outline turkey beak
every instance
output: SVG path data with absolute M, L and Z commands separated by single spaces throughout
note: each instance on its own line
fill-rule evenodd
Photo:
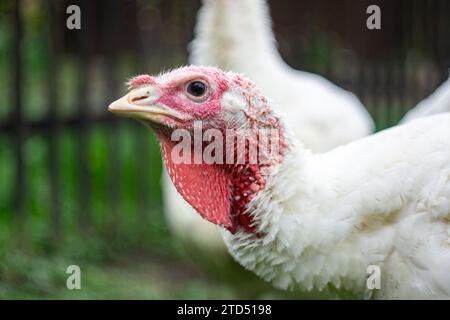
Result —
M 138 88 L 133 90 L 121 98 L 111 103 L 108 107 L 109 111 L 120 116 L 133 118 L 147 122 L 164 124 L 164 119 L 171 118 L 179 119 L 181 117 L 174 111 L 156 102 L 159 96 L 154 88 L 147 86 L 146 87 Z

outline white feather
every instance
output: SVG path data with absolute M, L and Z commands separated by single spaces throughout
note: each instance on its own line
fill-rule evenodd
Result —
M 409 111 L 403 118 L 401 122 L 404 123 L 418 118 L 436 114 L 446 112 L 450 112 L 450 77 L 444 83 L 427 98 L 422 101 L 414 108 Z
M 250 204 L 250 211 L 259 227 L 257 235 L 243 231 L 234 234 L 224 231 L 224 238 L 232 256 L 244 266 L 278 287 L 285 289 L 298 287 L 305 290 L 322 289 L 329 284 L 358 292 L 366 296 L 366 271 L 369 264 L 381 267 L 381 289 L 375 293 L 378 298 L 450 298 L 450 113 L 421 119 L 390 129 L 322 154 L 311 154 L 302 147 L 294 144 L 284 161 L 268 179 L 266 187 Z

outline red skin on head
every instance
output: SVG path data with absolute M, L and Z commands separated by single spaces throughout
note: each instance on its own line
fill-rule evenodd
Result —
M 241 227 L 248 232 L 255 232 L 255 228 L 252 218 L 247 212 L 248 204 L 265 186 L 265 181 L 271 165 L 249 164 L 247 150 L 245 157 L 247 161 L 243 164 L 193 164 L 177 164 L 172 161 L 171 154 L 172 149 L 177 143 L 170 140 L 171 131 L 163 128 L 154 127 L 162 148 L 163 158 L 169 174 L 176 188 L 186 201 L 192 205 L 201 216 L 211 222 L 224 227 L 234 233 Z M 157 102 L 186 115 L 185 123 L 192 126 L 193 120 L 204 120 L 214 122 L 214 127 L 225 133 L 226 124 L 223 118 L 221 101 L 224 92 L 232 86 L 238 86 L 244 89 L 248 107 L 246 113 L 251 129 L 258 133 L 258 124 L 274 126 L 280 129 L 278 118 L 272 117 L 267 118 L 268 108 L 255 108 L 253 101 L 255 97 L 266 103 L 265 99 L 259 94 L 254 85 L 239 76 L 230 77 L 219 69 L 191 67 L 178 70 L 162 79 L 156 79 L 156 85 L 161 95 Z M 206 82 L 210 88 L 210 94 L 207 99 L 201 102 L 192 101 L 184 93 L 186 83 L 199 79 Z M 136 82 L 149 81 L 149 78 L 143 78 Z M 284 146 L 282 142 L 280 152 L 284 153 Z M 195 151 L 192 145 L 192 158 Z
M 187 202 L 191 204 L 206 220 L 229 229 L 233 227 L 230 219 L 231 209 L 231 201 L 230 203 L 231 193 L 227 173 L 221 165 L 195 164 L 176 164 L 172 161 L 171 152 L 176 142 L 171 141 L 170 137 L 158 135 L 159 140 L 161 144 L 164 162 L 170 177 L 177 190 Z
M 151 85 L 156 83 L 156 82 L 155 78 L 149 75 L 145 74 L 141 75 L 139 75 L 131 79 L 130 83 L 132 88 L 136 88 L 143 85 Z
M 255 197 L 256 193 L 264 188 L 265 184 L 265 180 L 258 165 L 253 165 L 243 164 L 239 165 L 221 164 L 194 164 L 193 161 L 189 164 L 176 164 L 172 161 L 171 152 L 176 143 L 170 140 L 170 136 L 158 134 L 158 138 L 161 144 L 164 161 L 170 177 L 176 188 L 186 201 L 192 205 L 205 219 L 215 224 L 223 226 L 233 233 L 237 230 L 239 225 L 249 232 L 254 232 L 253 219 L 246 212 L 248 203 Z M 191 153 L 193 159 L 195 150 L 192 146 Z
M 218 69 L 204 68 L 200 68 L 190 68 L 191 72 L 178 75 L 176 74 L 173 79 L 161 84 L 160 89 L 162 94 L 157 102 L 188 115 L 190 119 L 195 119 L 199 120 L 208 118 L 218 114 L 221 112 L 221 99 L 223 94 L 229 87 L 228 83 L 224 78 L 224 72 Z M 196 102 L 186 97 L 184 93 L 185 89 L 185 85 L 194 80 L 200 80 L 206 82 L 209 88 L 209 95 L 206 101 L 200 102 Z

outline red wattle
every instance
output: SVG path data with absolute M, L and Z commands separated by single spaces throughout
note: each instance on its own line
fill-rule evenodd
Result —
M 200 213 L 203 218 L 217 225 L 221 225 L 230 230 L 233 229 L 231 217 L 231 193 L 228 176 L 223 166 L 219 165 L 201 164 L 177 164 L 172 161 L 171 153 L 174 143 L 165 137 L 160 137 L 164 161 L 169 175 L 177 190 L 189 204 L 193 206 L 196 211 Z

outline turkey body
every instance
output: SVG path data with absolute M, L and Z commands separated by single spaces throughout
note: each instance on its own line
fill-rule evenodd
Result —
M 417 119 L 323 153 L 313 153 L 302 144 L 257 87 L 241 75 L 209 67 L 188 66 L 157 77 L 143 76 L 133 78 L 131 92 L 109 105 L 109 110 L 119 115 L 133 117 L 150 125 L 160 142 L 164 163 L 178 191 L 205 219 L 222 228 L 226 246 L 234 259 L 247 269 L 281 289 L 322 290 L 331 287 L 352 292 L 362 297 L 413 299 L 450 298 L 450 158 L 450 112 Z M 204 162 L 196 165 L 174 161 L 173 152 L 178 147 L 171 135 L 179 128 L 194 136 L 198 118 L 210 128 L 234 138 L 234 128 L 246 143 L 225 146 L 226 153 L 240 150 L 249 155 L 238 162 Z M 367 270 L 380 269 L 381 287 L 375 293 L 366 284 Z M 265 140 L 255 139 L 255 134 L 269 132 L 279 148 L 266 148 Z M 199 81 L 205 85 L 201 101 L 188 89 Z M 257 151 L 260 161 L 253 162 L 251 154 Z M 194 145 L 188 144 L 190 152 L 197 152 Z M 202 146 L 201 155 L 210 147 Z
M 244 266 L 280 288 L 324 289 L 329 283 L 338 288 L 344 288 L 367 295 L 366 279 L 368 266 L 378 266 L 381 271 L 381 289 L 373 293 L 377 298 L 423 299 L 450 298 L 450 114 L 442 114 L 416 120 L 402 126 L 398 126 L 322 154 L 311 154 L 295 144 L 278 169 L 272 174 L 264 191 L 255 198 L 249 206 L 251 213 L 259 227 L 256 233 L 238 232 L 234 234 L 224 231 L 227 246 L 234 258 Z
M 292 69 L 282 59 L 276 48 L 276 42 L 272 31 L 268 5 L 264 0 L 242 0 L 238 1 L 216 0 L 205 0 L 198 14 L 195 37 L 191 45 L 190 63 L 216 66 L 242 73 L 256 83 L 273 103 L 278 113 L 284 116 L 285 121 L 295 135 L 305 147 L 315 153 L 324 152 L 371 134 L 374 129 L 373 121 L 362 104 L 355 95 L 335 85 L 319 75 Z M 216 226 L 202 219 L 197 213 L 178 193 L 165 172 L 162 177 L 162 184 L 166 219 L 173 233 L 189 246 L 206 251 L 210 257 L 217 256 L 222 260 L 227 251 Z M 439 89 L 406 115 L 402 122 L 407 122 L 417 118 L 437 113 L 450 111 L 450 80 L 446 81 Z

